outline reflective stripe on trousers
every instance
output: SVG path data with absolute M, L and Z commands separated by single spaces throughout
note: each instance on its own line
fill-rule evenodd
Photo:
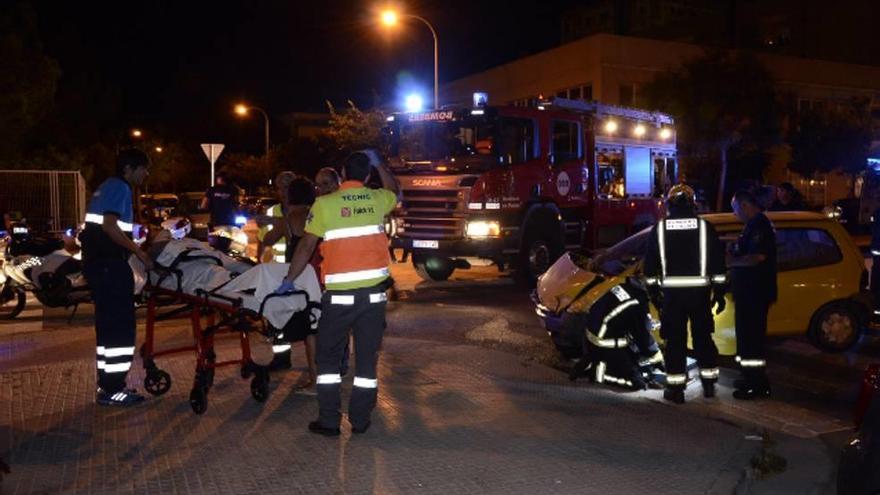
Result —
M 597 383 L 613 383 L 624 386 L 630 387 L 634 386 L 633 385 L 632 381 L 626 379 L 613 376 L 606 373 L 607 365 L 604 361 L 601 361 L 597 364 L 595 373 Z
M 720 377 L 720 372 L 719 368 L 708 368 L 700 370 L 700 377 L 703 379 L 712 380 L 716 380 Z
M 688 378 L 686 374 L 667 374 L 667 381 L 668 385 L 673 386 L 682 386 L 686 384 Z

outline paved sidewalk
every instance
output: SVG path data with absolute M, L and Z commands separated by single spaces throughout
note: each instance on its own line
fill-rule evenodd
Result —
M 2 484 L 3 493 L 475 493 L 732 493 L 741 481 L 745 467 L 759 445 L 745 438 L 749 431 L 727 421 L 715 419 L 699 407 L 675 407 L 658 402 L 659 392 L 624 394 L 584 384 L 571 385 L 556 371 L 537 365 L 527 366 L 515 355 L 469 346 L 389 337 L 380 368 L 380 397 L 373 428 L 366 435 L 351 437 L 346 423 L 341 438 L 330 439 L 308 434 L 306 424 L 317 415 L 315 398 L 289 392 L 298 372 L 274 376 L 269 402 L 260 405 L 250 397 L 248 384 L 232 369 L 219 370 L 204 416 L 193 415 L 187 401 L 192 375 L 192 357 L 182 356 L 159 361 L 173 375 L 174 385 L 168 394 L 129 411 L 93 406 L 94 364 L 86 358 L 45 365 L 18 367 L 0 373 L 0 452 L 14 471 Z M 142 375 L 138 370 L 131 379 L 139 385 Z

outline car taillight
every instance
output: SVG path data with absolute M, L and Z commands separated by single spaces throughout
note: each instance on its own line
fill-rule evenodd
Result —
M 868 367 L 864 374 L 862 385 L 856 405 L 854 420 L 857 428 L 860 427 L 874 394 L 880 391 L 880 364 L 873 364 Z

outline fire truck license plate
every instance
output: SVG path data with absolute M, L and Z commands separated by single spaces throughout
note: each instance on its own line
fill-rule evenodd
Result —
M 439 249 L 439 242 L 436 240 L 413 240 L 413 248 L 418 248 Z

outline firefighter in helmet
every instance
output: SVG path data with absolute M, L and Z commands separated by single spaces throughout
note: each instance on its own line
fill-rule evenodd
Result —
M 714 331 L 713 306 L 717 315 L 724 310 L 727 279 L 723 247 L 712 225 L 697 215 L 694 191 L 687 185 L 679 184 L 672 187 L 667 196 L 667 216 L 654 227 L 649 236 L 644 266 L 644 273 L 651 297 L 661 312 L 661 335 L 666 341 L 665 361 L 667 373 L 667 385 L 664 395 L 665 399 L 678 404 L 684 403 L 684 389 L 687 382 L 686 353 L 688 321 L 691 325 L 692 338 L 705 397 L 715 397 L 714 387 L 719 375 L 717 364 L 718 352 L 711 335 Z
M 654 372 L 662 368 L 663 356 L 650 332 L 651 324 L 648 311 L 648 298 L 642 281 L 635 277 L 628 277 L 625 281 L 613 287 L 594 302 L 589 311 L 585 338 L 585 357 L 580 366 L 593 370 L 589 376 L 595 382 L 616 385 L 632 390 L 642 390 L 654 384 Z

